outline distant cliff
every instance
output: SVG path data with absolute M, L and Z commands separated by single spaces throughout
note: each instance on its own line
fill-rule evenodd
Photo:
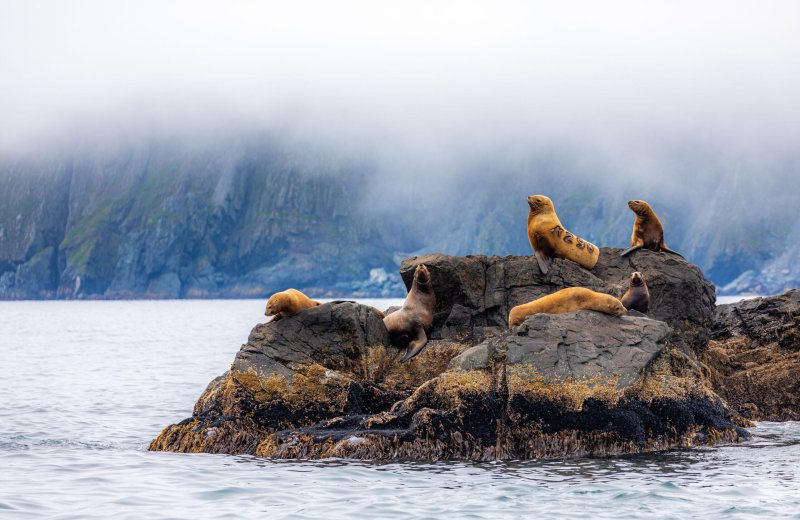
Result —
M 491 174 L 474 174 L 447 186 L 429 186 L 423 178 L 401 192 L 390 187 L 375 188 L 376 165 L 317 150 L 279 144 L 272 139 L 213 147 L 162 142 L 0 159 L 0 298 L 171 298 L 260 297 L 291 286 L 318 296 L 402 296 L 405 292 L 397 270 L 404 256 L 429 252 L 460 254 L 526 254 L 530 251 L 525 232 L 526 196 L 535 192 L 551 194 L 564 223 L 588 239 L 602 246 L 624 246 L 628 241 L 633 218 L 624 202 L 631 197 L 650 199 L 665 222 L 668 244 L 701 266 L 722 291 L 772 293 L 800 284 L 800 275 L 792 259 L 797 257 L 800 231 L 796 212 L 776 223 L 765 216 L 754 220 L 741 180 L 722 177 L 712 199 L 673 198 L 645 186 L 632 193 L 599 188 L 599 181 L 574 183 L 552 167 L 529 166 L 527 170 L 501 169 Z

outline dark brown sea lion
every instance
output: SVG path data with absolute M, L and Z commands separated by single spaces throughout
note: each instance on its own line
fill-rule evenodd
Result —
M 630 247 L 621 253 L 621 256 L 625 256 L 639 249 L 644 248 L 656 252 L 662 251 L 683 257 L 680 254 L 668 248 L 664 240 L 663 226 L 655 213 L 651 207 L 647 202 L 639 200 L 632 200 L 627 203 L 629 207 L 636 215 L 631 238 Z
M 597 263 L 599 256 L 599 248 L 593 244 L 578 237 L 566 230 L 562 225 L 555 211 L 553 203 L 548 197 L 541 195 L 528 196 L 529 211 L 527 228 L 529 240 L 542 274 L 548 273 L 552 258 L 563 258 L 571 260 L 588 269 L 592 269 Z
M 649 307 L 650 297 L 647 285 L 643 275 L 639 272 L 633 272 L 630 278 L 629 288 L 620 300 L 628 310 L 635 310 L 643 313 L 647 313 Z
M 320 303 L 309 298 L 301 292 L 291 288 L 284 291 L 273 294 L 269 299 L 266 306 L 265 316 L 272 316 L 272 321 L 277 321 L 285 317 L 293 316 L 307 309 L 320 305 Z
M 383 321 L 389 333 L 392 345 L 399 348 L 406 348 L 406 353 L 400 362 L 404 362 L 414 357 L 424 348 L 428 341 L 427 332 L 432 325 L 435 305 L 435 299 L 429 269 L 422 263 L 416 268 L 411 289 L 401 308 L 386 315 Z
M 512 308 L 509 314 L 509 327 L 515 327 L 521 324 L 527 316 L 538 313 L 553 314 L 559 314 L 579 310 L 594 310 L 608 314 L 620 316 L 626 314 L 627 310 L 619 299 L 607 294 L 597 292 L 581 287 L 573 287 L 564 289 L 525 304 Z

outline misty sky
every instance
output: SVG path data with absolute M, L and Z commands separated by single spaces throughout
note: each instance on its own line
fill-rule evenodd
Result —
M 344 148 L 368 148 L 387 157 L 422 157 L 431 164 L 448 164 L 454 157 L 487 154 L 523 155 L 531 150 L 577 149 L 615 158 L 632 168 L 649 168 L 666 154 L 689 148 L 717 158 L 797 156 L 800 137 L 800 3 L 791 1 L 649 2 L 438 2 L 432 1 L 210 2 L 198 1 L 77 2 L 0 1 L 0 148 L 22 148 L 54 135 L 96 131 L 168 132 L 200 128 L 219 136 L 237 125 L 280 131 L 306 139 L 326 140 Z

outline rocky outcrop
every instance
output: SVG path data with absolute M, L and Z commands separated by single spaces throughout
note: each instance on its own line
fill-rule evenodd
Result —
M 800 420 L 800 291 L 792 290 L 782 295 L 769 298 L 757 298 L 727 305 L 720 305 L 717 309 L 711 340 L 704 360 L 712 370 L 712 380 L 715 390 L 736 410 L 742 415 L 753 420 Z
M 316 363 L 332 370 L 351 370 L 368 351 L 370 347 L 389 345 L 388 333 L 380 317 L 373 308 L 351 302 L 332 302 L 306 310 L 294 319 L 285 319 L 256 326 L 250 334 L 247 344 L 243 345 L 232 366 L 232 370 L 252 373 L 262 378 L 277 374 L 291 379 L 297 370 Z
M 630 274 L 635 271 L 643 272 L 650 291 L 649 317 L 665 322 L 675 329 L 677 336 L 675 341 L 698 347 L 705 343 L 713 319 L 716 299 L 714 286 L 703 275 L 700 269 L 678 256 L 642 250 L 626 257 L 620 257 L 621 249 L 602 248 L 598 263 L 594 269 L 589 271 L 568 260 L 556 259 L 547 275 L 542 274 L 533 256 L 519 257 L 476 256 L 458 257 L 436 254 L 406 259 L 401 266 L 401 276 L 409 288 L 415 267 L 424 262 L 431 271 L 437 304 L 432 337 L 454 341 L 475 342 L 506 329 L 509 310 L 514 307 L 568 287 L 583 287 L 620 297 L 627 288 Z
M 450 370 L 424 383 L 409 397 L 382 414 L 339 418 L 307 428 L 278 431 L 266 438 L 257 448 L 256 455 L 274 458 L 319 458 L 338 457 L 386 460 L 477 460 L 562 458 L 618 455 L 741 440 L 749 435 L 737 424 L 722 400 L 709 390 L 703 377 L 702 366 L 670 346 L 661 336 L 657 355 L 639 355 L 622 363 L 636 378 L 628 378 L 622 383 L 614 375 L 617 368 L 613 362 L 605 363 L 606 370 L 587 379 L 559 378 L 534 356 L 510 362 L 511 347 L 504 349 L 501 341 L 490 351 L 485 370 Z M 594 353 L 587 351 L 573 359 L 578 363 L 590 367 Z M 553 337 L 554 331 L 547 330 L 541 337 Z M 611 350 L 611 344 L 603 344 L 600 350 Z M 633 329 L 622 335 L 635 335 Z
M 393 403 L 409 396 L 417 386 L 442 372 L 450 361 L 464 347 L 436 341 L 421 355 L 407 363 L 399 365 L 400 351 L 389 346 L 387 329 L 373 308 L 350 302 L 331 302 L 309 309 L 295 316 L 256 326 L 236 356 L 230 370 L 210 383 L 195 405 L 192 417 L 165 429 L 150 445 L 151 450 L 162 451 L 229 453 L 255 453 L 256 447 L 268 434 L 281 429 L 309 426 L 323 420 L 344 416 L 377 413 L 390 408 Z
M 490 368 L 491 363 L 501 352 L 507 367 L 531 366 L 548 382 L 556 383 L 567 380 L 581 381 L 597 377 L 615 377 L 617 388 L 627 388 L 641 377 L 643 369 L 663 348 L 672 331 L 665 323 L 643 317 L 626 316 L 622 317 L 611 316 L 593 311 L 580 311 L 556 315 L 539 314 L 530 316 L 519 327 L 483 342 L 467 350 L 454 358 L 450 365 L 451 369 L 465 371 Z
M 384 460 L 512 459 L 615 455 L 740 440 L 748 435 L 721 399 L 710 389 L 702 365 L 677 346 L 686 339 L 665 322 L 635 313 L 621 318 L 586 310 L 554 316 L 530 315 L 521 326 L 509 331 L 502 323 L 479 330 L 485 341 L 475 345 L 468 337 L 477 333 L 440 321 L 437 338 L 417 357 L 402 365 L 397 350 L 389 347 L 385 327 L 372 308 L 344 301 L 312 308 L 296 316 L 256 326 L 234 361 L 231 370 L 211 383 L 195 405 L 192 418 L 168 427 L 150 444 L 152 450 L 248 453 L 270 458 L 311 458 L 344 457 Z M 437 257 L 427 259 L 437 291 L 457 298 L 469 325 L 486 324 L 500 316 L 501 308 L 537 288 L 528 269 L 523 269 L 520 258 L 492 259 Z M 662 312 L 675 323 L 703 329 L 706 306 L 687 304 L 682 312 L 666 293 L 666 285 L 713 300 L 692 268 L 671 257 L 652 255 L 630 270 L 664 261 L 664 271 L 677 277 L 653 274 Z M 628 278 L 624 268 L 607 261 L 600 276 L 557 262 L 546 291 L 582 275 L 587 284 Z M 492 297 L 503 304 L 486 307 L 484 268 L 495 274 Z M 455 304 L 438 309 L 448 320 L 454 316 Z

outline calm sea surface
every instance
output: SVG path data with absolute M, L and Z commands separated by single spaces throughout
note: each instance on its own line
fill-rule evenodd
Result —
M 760 423 L 751 442 L 743 445 L 601 460 L 579 460 L 563 462 L 397 464 L 349 462 L 272 462 L 249 457 L 147 453 L 147 444 L 166 425 L 186 418 L 207 383 L 227 368 L 254 324 L 263 320 L 263 301 L 168 301 L 90 302 L 0 302 L 0 518 L 222 518 L 245 517 L 284 518 L 571 518 L 736 517 L 800 518 L 800 423 Z M 381 309 L 394 302 L 366 300 Z

